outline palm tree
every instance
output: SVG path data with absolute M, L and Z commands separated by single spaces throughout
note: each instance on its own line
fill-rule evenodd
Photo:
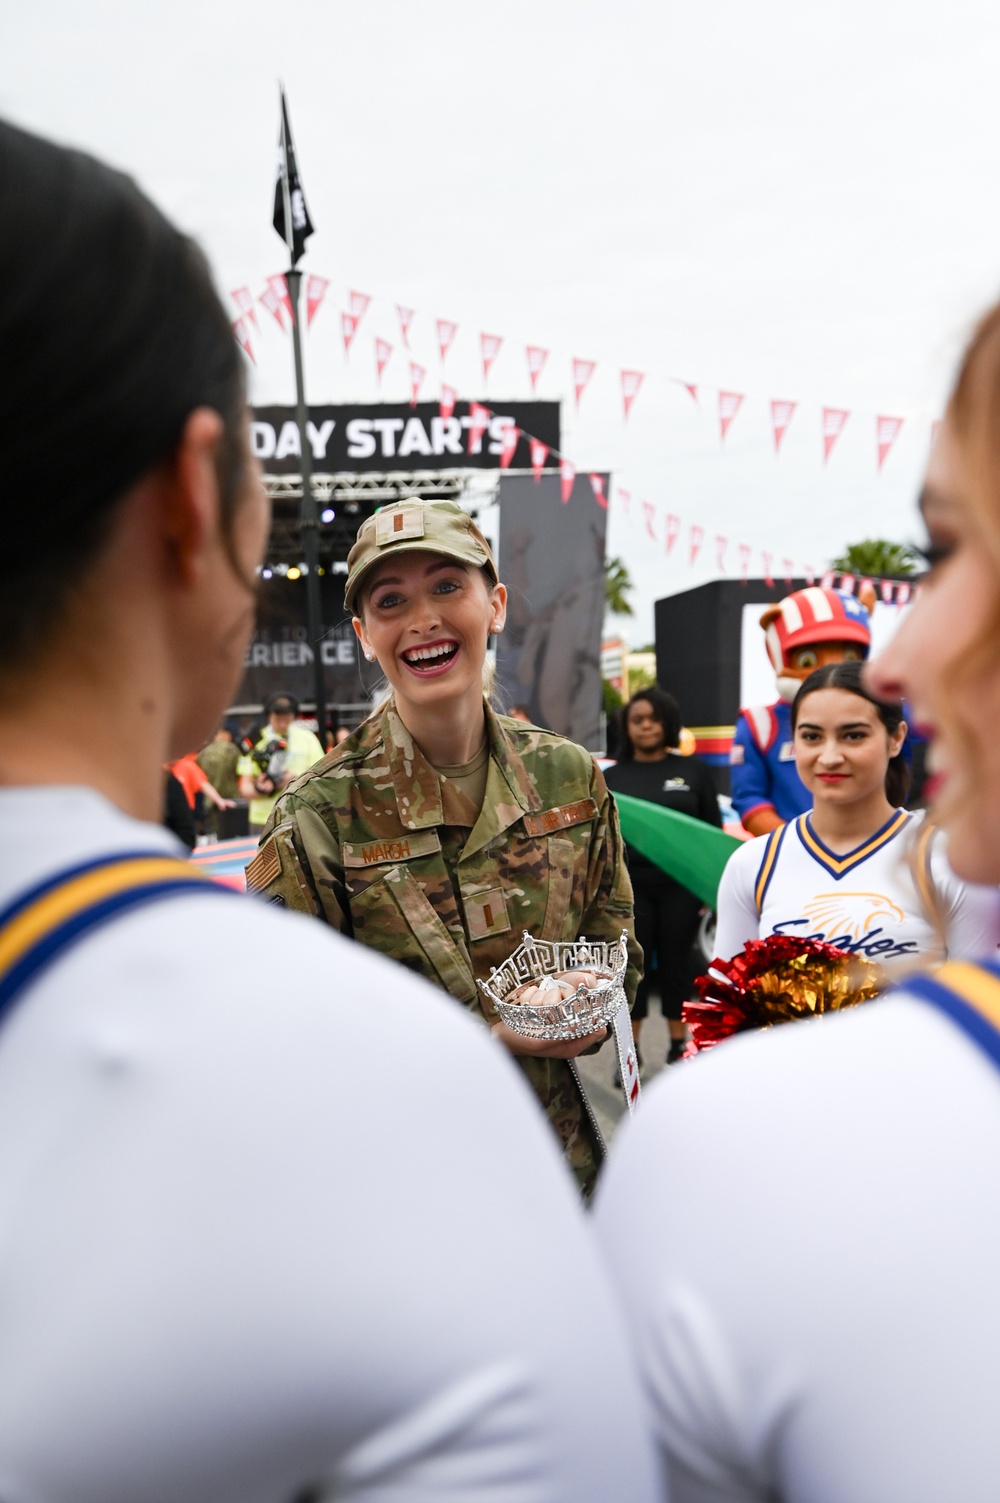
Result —
M 634 587 L 633 582 L 626 565 L 618 556 L 605 560 L 605 601 L 607 612 L 617 616 L 631 616 L 635 613 L 628 598 Z
M 856 574 L 880 577 L 911 577 L 920 570 L 920 561 L 916 551 L 909 545 L 890 542 L 884 539 L 867 539 L 847 547 L 841 555 L 832 561 L 831 568 Z

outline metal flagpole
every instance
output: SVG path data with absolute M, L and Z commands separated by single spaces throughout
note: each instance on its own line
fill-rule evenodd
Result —
M 306 570 L 307 635 L 313 655 L 313 682 L 319 738 L 325 744 L 326 715 L 325 678 L 322 656 L 322 614 L 319 576 L 318 545 L 319 517 L 312 486 L 311 451 L 307 429 L 308 415 L 305 397 L 300 325 L 300 291 L 302 275 L 295 267 L 293 223 L 291 213 L 286 108 L 283 86 L 280 86 L 281 113 L 282 186 L 286 243 L 291 263 L 286 278 L 292 310 L 292 327 L 296 389 L 296 413 L 300 444 L 302 495 L 300 509 L 300 526 Z

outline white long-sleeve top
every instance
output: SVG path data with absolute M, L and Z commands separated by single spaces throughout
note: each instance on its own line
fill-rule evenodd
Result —
M 138 909 L 91 934 L 43 973 L 0 1028 L 0 1497 L 15 1503 L 288 1503 L 299 1497 L 506 1503 L 653 1498 L 653 1453 L 641 1425 L 639 1393 L 605 1275 L 552 1135 L 514 1066 L 481 1029 L 424 982 L 314 923 L 247 898 L 192 894 Z M 109 852 L 178 850 L 164 830 L 130 821 L 86 789 L 0 791 L 0 905 L 55 871 Z

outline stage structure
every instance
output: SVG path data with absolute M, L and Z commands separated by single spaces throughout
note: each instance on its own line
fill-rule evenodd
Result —
M 576 526 L 591 536 L 594 511 L 599 511 L 603 551 L 603 520 L 587 476 L 580 477 L 570 506 L 562 507 L 559 489 L 560 406 L 554 402 L 489 402 L 457 402 L 450 414 L 434 404 L 310 405 L 306 422 L 312 472 L 310 490 L 318 516 L 316 571 L 320 588 L 319 648 L 326 685 L 326 718 L 353 725 L 366 711 L 379 677 L 361 658 L 342 597 L 347 555 L 361 522 L 380 507 L 409 496 L 455 501 L 474 515 L 502 502 L 508 483 L 520 482 L 535 506 L 562 512 L 567 538 Z M 307 628 L 306 595 L 309 572 L 302 529 L 302 468 L 296 408 L 272 406 L 254 409 L 250 439 L 272 502 L 273 520 L 257 622 L 233 714 L 252 718 L 271 694 L 283 689 L 298 694 L 306 713 L 314 712 L 314 646 Z M 536 484 L 528 436 L 545 445 L 547 453 Z M 501 470 L 501 457 L 513 427 L 519 435 L 508 465 Z

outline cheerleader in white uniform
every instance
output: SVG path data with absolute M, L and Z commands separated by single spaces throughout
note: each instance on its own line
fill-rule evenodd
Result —
M 996 947 L 997 891 L 960 882 L 948 865 L 942 833 L 903 806 L 909 770 L 901 753 L 907 730 L 900 705 L 879 701 L 863 686 L 861 664 L 849 661 L 820 667 L 803 682 L 791 709 L 797 769 L 813 800 L 813 809 L 736 851 L 726 867 L 719 892 L 716 955 L 728 961 L 752 939 L 781 935 L 822 941 L 898 972 L 918 960 L 943 959 L 945 955 L 983 954 Z

